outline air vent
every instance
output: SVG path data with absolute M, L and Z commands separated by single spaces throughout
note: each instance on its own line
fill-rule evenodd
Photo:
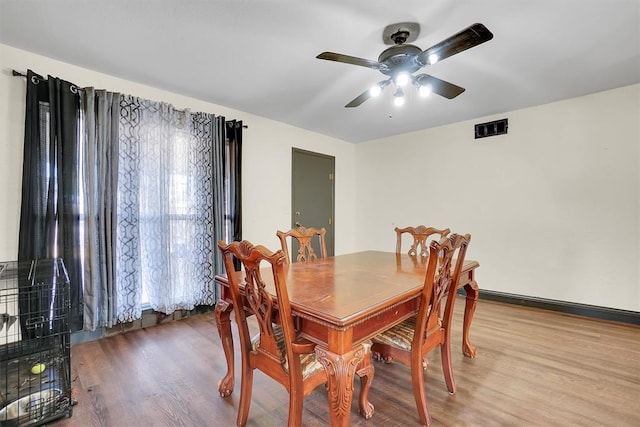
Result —
M 483 138 L 498 135 L 507 134 L 508 126 L 508 119 L 507 118 L 499 120 L 478 124 L 475 125 L 475 139 Z

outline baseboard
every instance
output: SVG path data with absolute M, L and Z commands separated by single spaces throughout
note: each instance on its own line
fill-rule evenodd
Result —
M 506 293 L 481 289 L 479 295 L 480 299 L 495 301 L 548 310 L 606 320 L 627 323 L 636 325 L 640 325 L 640 312 L 616 309 L 598 306 L 574 303 Z M 461 288 L 458 292 L 464 295 L 464 291 Z
M 131 322 L 120 323 L 110 328 L 99 327 L 94 331 L 79 331 L 71 333 L 71 345 L 73 345 L 127 332 L 145 328 L 168 322 L 175 321 L 195 315 L 204 313 L 215 310 L 215 306 L 200 305 L 191 310 L 177 310 L 168 315 L 157 312 L 148 307 L 143 309 L 141 318 Z

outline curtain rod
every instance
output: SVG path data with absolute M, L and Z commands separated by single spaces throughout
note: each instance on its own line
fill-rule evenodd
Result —
M 18 71 L 14 69 L 12 69 L 12 75 L 18 77 L 27 77 L 27 75 Z M 246 129 L 247 127 L 248 129 L 248 125 L 244 125 L 244 123 L 242 127 Z
M 248 125 L 244 125 L 243 123 L 242 128 L 246 128 L 244 129 L 248 128 Z M 227 121 L 226 124 L 231 124 L 232 121 Z M 236 126 L 237 128 L 237 124 L 236 122 Z
M 25 74 L 14 69 L 12 69 L 12 75 L 16 77 L 21 77 L 28 78 L 27 74 Z M 74 91 L 75 91 L 79 92 L 85 90 L 83 89 L 78 87 L 74 84 L 70 83 L 71 85 L 71 91 L 75 93 Z M 32 77 L 32 81 L 35 85 L 41 81 L 47 81 L 47 79 L 43 78 L 41 79 L 35 76 Z

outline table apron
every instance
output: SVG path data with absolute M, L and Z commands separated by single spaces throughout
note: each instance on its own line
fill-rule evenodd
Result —
M 300 332 L 302 337 L 321 345 L 327 346 L 329 350 L 340 353 L 349 349 L 354 345 L 364 342 L 381 332 L 397 324 L 417 313 L 419 298 L 415 296 L 399 302 L 348 324 L 341 326 L 301 313 L 295 313 L 297 328 Z

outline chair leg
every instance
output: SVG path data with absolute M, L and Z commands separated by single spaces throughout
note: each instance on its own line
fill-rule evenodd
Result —
M 249 411 L 251 402 L 253 379 L 253 369 L 246 367 L 242 373 L 240 396 L 239 406 L 237 420 L 237 426 L 242 427 L 246 425 L 248 418 Z
M 427 404 L 424 380 L 424 371 L 422 365 L 422 358 L 416 358 L 414 357 L 412 361 L 411 372 L 413 390 L 419 417 L 422 425 L 426 426 L 430 426 L 430 418 Z
M 299 427 L 302 425 L 303 403 L 303 396 L 299 393 L 292 390 L 289 397 L 289 406 L 288 427 Z M 302 390 L 301 385 L 297 390 Z
M 234 360 L 233 339 L 232 335 L 230 315 L 233 311 L 233 306 L 224 300 L 219 300 L 216 305 L 215 312 L 216 321 L 218 332 L 223 348 L 227 365 L 227 372 L 224 378 L 219 381 L 218 385 L 218 389 L 221 397 L 227 397 L 232 394 L 234 387 Z
M 446 386 L 450 394 L 454 394 L 456 391 L 456 386 L 453 373 L 453 369 L 451 357 L 450 342 L 447 338 L 444 343 L 441 344 L 441 351 L 442 367 L 445 379 Z
M 369 420 L 373 416 L 374 410 L 374 406 L 368 400 L 368 392 L 374 377 L 375 369 L 371 362 L 371 353 L 366 353 L 356 373 L 359 376 L 360 386 L 359 409 L 360 415 Z

